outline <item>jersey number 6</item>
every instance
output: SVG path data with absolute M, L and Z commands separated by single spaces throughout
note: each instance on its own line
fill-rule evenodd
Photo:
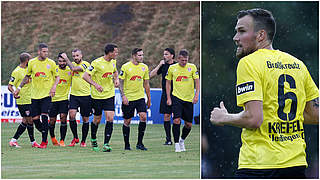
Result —
M 278 117 L 283 120 L 291 121 L 291 120 L 295 119 L 297 110 L 297 97 L 295 93 L 291 92 L 284 93 L 284 84 L 285 82 L 289 83 L 290 88 L 292 89 L 296 89 L 296 86 L 294 78 L 292 76 L 285 74 L 281 74 L 278 80 L 278 102 L 279 106 L 278 111 Z M 287 113 L 284 113 L 285 104 L 285 100 L 289 99 L 292 99 L 290 111 L 287 115 Z

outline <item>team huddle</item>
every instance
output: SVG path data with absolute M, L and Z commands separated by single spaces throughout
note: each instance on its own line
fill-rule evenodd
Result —
M 107 44 L 104 49 L 104 55 L 94 60 L 90 63 L 83 60 L 83 55 L 80 49 L 73 49 L 72 54 L 72 63 L 65 52 L 58 54 L 58 65 L 52 60 L 48 58 L 49 47 L 44 43 L 40 43 L 38 49 L 38 56 L 32 59 L 30 54 L 24 52 L 20 56 L 20 64 L 12 73 L 8 88 L 15 98 L 22 120 L 15 134 L 9 143 L 10 147 L 20 147 L 17 141 L 23 132 L 27 129 L 32 147 L 41 148 L 47 148 L 48 142 L 47 138 L 49 132 L 53 146 L 66 146 L 64 141 L 67 133 L 67 118 L 69 114 L 69 124 L 73 137 L 72 142 L 67 146 L 74 146 L 80 142 L 80 147 L 86 147 L 86 141 L 89 131 L 89 115 L 94 114 L 91 124 L 91 143 L 93 151 L 100 151 L 97 139 L 97 133 L 103 111 L 106 119 L 102 152 L 112 152 L 110 141 L 113 130 L 113 123 L 115 108 L 115 88 L 119 88 L 122 100 L 122 109 L 124 121 L 122 128 L 125 150 L 131 150 L 129 139 L 130 133 L 130 123 L 135 111 L 139 114 L 140 119 L 138 127 L 138 141 L 135 149 L 147 151 L 147 149 L 143 143 L 143 138 L 146 130 L 147 110 L 151 105 L 149 78 L 162 74 L 162 93 L 160 105 L 160 113 L 164 115 L 164 127 L 166 134 L 166 141 L 163 145 L 172 145 L 171 136 L 171 117 L 173 113 L 173 125 L 172 130 L 175 147 L 175 152 L 186 151 L 184 141 L 191 131 L 193 115 L 193 104 L 197 103 L 199 96 L 199 77 L 196 66 L 188 62 L 189 56 L 188 51 L 184 49 L 179 52 L 178 63 L 174 61 L 175 53 L 173 49 L 167 47 L 164 51 L 164 59 L 149 75 L 149 67 L 143 63 L 143 50 L 139 48 L 133 48 L 131 55 L 131 59 L 122 66 L 119 74 L 117 70 L 117 63 L 118 47 L 114 44 Z M 83 121 L 81 142 L 78 136 L 76 117 L 78 108 Z M 60 118 L 60 142 L 55 137 L 55 126 L 58 114 Z M 35 140 L 33 123 L 42 136 L 42 141 L 39 145 Z M 180 137 L 180 131 L 181 117 L 185 123 Z M 145 93 L 147 97 L 145 101 Z

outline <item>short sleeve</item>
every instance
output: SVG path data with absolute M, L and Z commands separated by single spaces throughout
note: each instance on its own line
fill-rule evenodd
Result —
M 143 79 L 146 80 L 150 79 L 149 78 L 149 73 L 148 66 L 145 66 L 145 71 Z
M 306 77 L 305 84 L 306 100 L 307 102 L 312 100 L 318 97 L 319 97 L 319 92 L 318 88 L 314 82 L 309 72 L 306 67 Z
M 167 74 L 165 78 L 168 80 L 172 80 L 172 66 L 170 66 L 168 70 Z
M 121 79 L 125 79 L 126 75 L 125 68 L 126 67 L 122 66 L 120 71 L 119 78 Z
M 87 73 L 92 76 L 96 71 L 95 66 L 96 68 L 96 64 L 97 63 L 93 62 L 91 64 L 86 70 Z
M 58 76 L 58 68 L 54 61 L 51 61 L 52 74 L 54 78 L 55 77 Z
M 243 107 L 246 102 L 254 100 L 263 100 L 262 83 L 260 73 L 261 73 L 258 68 L 258 66 L 254 66 L 254 65 L 250 63 L 249 59 L 241 59 L 239 62 L 237 69 L 237 80 L 236 89 L 237 105 L 241 107 Z
M 10 78 L 9 83 L 11 85 L 16 86 L 17 80 L 17 78 L 16 71 L 13 71 Z
M 26 74 L 27 76 L 31 76 L 32 70 L 32 61 L 29 61 L 27 69 L 27 73 Z
M 193 68 L 194 66 L 193 70 L 193 74 L 192 75 L 193 79 L 199 79 L 199 74 L 197 70 L 197 68 L 194 64 Z

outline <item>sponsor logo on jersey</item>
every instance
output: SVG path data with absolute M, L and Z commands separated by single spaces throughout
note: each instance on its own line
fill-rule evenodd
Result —
M 191 68 L 190 67 L 187 69 L 189 73 L 190 71 L 191 73 Z
M 36 72 L 35 75 L 35 77 L 46 77 L 46 74 L 43 72 Z
M 188 81 L 188 77 L 186 76 L 178 76 L 176 79 L 176 81 Z
M 120 76 L 122 76 L 124 72 L 121 70 L 120 72 Z
M 75 71 L 73 73 L 72 71 L 72 76 L 80 76 L 79 73 L 80 72 Z
M 48 63 L 47 65 L 47 69 L 50 69 L 51 67 Z
M 266 61 L 267 65 L 268 68 L 283 69 L 300 69 L 300 65 L 299 64 L 295 62 L 292 64 L 282 64 L 282 62 L 279 62 L 273 63 L 269 61 Z
M 59 80 L 59 84 L 66 84 L 67 82 L 67 80 L 61 79 Z
M 137 75 L 133 76 L 130 78 L 130 80 L 135 81 L 136 80 L 141 81 L 142 77 Z
M 240 84 L 236 86 L 236 95 L 240 95 L 248 92 L 254 91 L 254 81 L 250 81 L 252 82 L 248 82 Z
M 91 71 L 95 68 L 93 66 L 89 66 L 88 70 Z
M 107 72 L 103 74 L 102 77 L 103 78 L 112 78 L 112 72 Z
M 143 70 L 141 71 L 145 71 L 145 67 L 140 68 Z

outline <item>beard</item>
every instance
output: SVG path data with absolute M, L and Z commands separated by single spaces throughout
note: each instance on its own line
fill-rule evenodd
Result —
M 61 69 L 65 69 L 66 67 L 65 63 L 64 65 L 60 65 L 59 63 L 59 68 Z

